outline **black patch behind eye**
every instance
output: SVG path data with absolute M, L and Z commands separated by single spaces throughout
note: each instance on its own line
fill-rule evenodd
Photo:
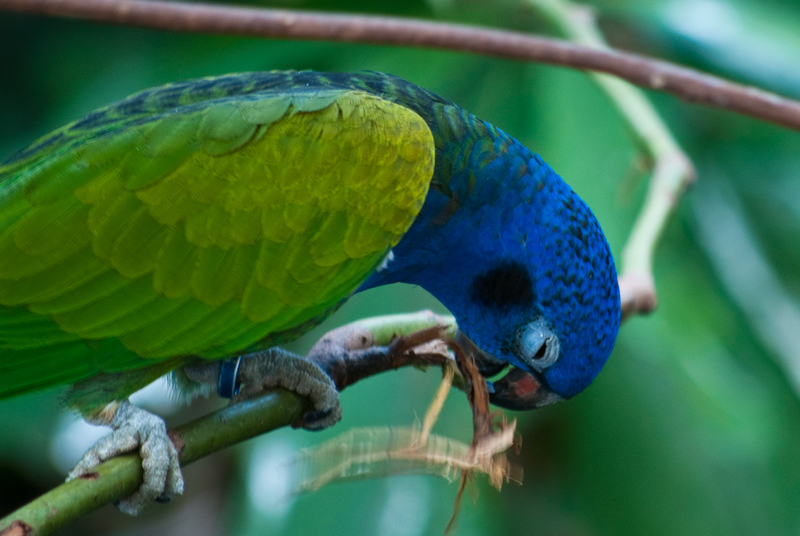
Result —
M 501 264 L 477 276 L 473 281 L 470 287 L 470 293 L 473 300 L 486 306 L 498 308 L 527 306 L 533 303 L 534 299 L 532 282 L 529 273 L 523 265 L 516 261 L 506 261 Z

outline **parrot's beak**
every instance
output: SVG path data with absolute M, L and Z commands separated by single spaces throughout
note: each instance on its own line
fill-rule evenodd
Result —
M 510 371 L 500 379 L 493 382 L 487 381 L 490 401 L 493 405 L 512 410 L 532 410 L 562 400 L 562 397 L 553 392 L 539 379 L 534 375 L 517 367 L 511 367 Z M 456 342 L 467 352 L 471 354 L 483 377 L 496 375 L 509 364 L 484 351 L 459 330 L 455 337 Z
M 563 398 L 554 393 L 532 374 L 513 366 L 510 371 L 498 381 L 490 382 L 490 403 L 510 410 L 526 410 L 535 409 L 558 401 Z

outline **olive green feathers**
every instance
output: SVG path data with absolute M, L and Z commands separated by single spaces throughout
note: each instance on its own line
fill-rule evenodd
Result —
M 434 168 L 433 136 L 424 121 L 411 110 L 359 90 L 284 88 L 240 95 L 220 96 L 169 109 L 119 111 L 116 120 L 95 126 L 67 125 L 0 169 L 0 376 L 0 398 L 57 383 L 73 382 L 99 372 L 124 370 L 185 356 L 221 359 L 325 316 L 360 285 L 405 233 L 422 207 Z

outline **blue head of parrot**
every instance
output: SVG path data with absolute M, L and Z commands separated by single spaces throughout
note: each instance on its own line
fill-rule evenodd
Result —
M 611 353 L 620 323 L 620 297 L 614 262 L 606 238 L 591 210 L 542 159 L 499 130 L 484 123 L 489 134 L 476 138 L 470 147 L 437 139 L 437 164 L 434 181 L 423 208 L 408 233 L 394 249 L 394 260 L 368 280 L 361 289 L 396 281 L 421 285 L 443 303 L 455 317 L 461 330 L 477 347 L 478 363 L 485 375 L 496 373 L 509 364 L 513 369 L 493 386 L 492 403 L 512 409 L 530 409 L 573 396 L 588 386 L 599 373 Z

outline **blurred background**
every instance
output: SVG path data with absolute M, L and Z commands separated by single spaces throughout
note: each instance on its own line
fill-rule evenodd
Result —
M 524 484 L 496 491 L 479 477 L 474 503 L 466 498 L 456 528 L 457 534 L 614 535 L 780 535 L 800 532 L 800 134 L 754 120 L 687 104 L 653 92 L 649 95 L 700 172 L 698 183 L 681 202 L 663 237 L 654 265 L 660 305 L 655 314 L 627 321 L 606 369 L 588 390 L 570 401 L 530 413 L 516 414 L 524 447 L 514 461 L 525 468 Z M 618 258 L 644 195 L 647 177 L 623 124 L 603 93 L 583 74 L 563 69 L 439 51 L 175 34 L 0 12 L 0 160 L 64 123 L 138 90 L 181 79 L 242 71 L 279 69 L 374 70 L 393 73 L 440 94 L 515 136 L 551 164 L 595 211 Z M 440 380 L 438 371 L 405 370 L 372 378 L 343 392 L 344 420 L 321 434 L 282 429 L 186 467 L 187 494 L 168 505 L 154 504 L 139 518 L 128 518 L 109 505 L 65 530 L 61 534 L 416 535 L 441 534 L 451 514 L 457 485 L 429 476 L 402 476 L 329 486 L 312 495 L 291 495 L 291 459 L 299 449 L 324 441 L 356 426 L 409 425 L 424 412 Z M 594 0 L 601 27 L 612 45 L 678 62 L 800 98 L 800 5 L 794 0 Z M 87 428 L 59 406 L 60 389 L 0 402 L 0 517 L 59 483 L 84 450 L 104 431 Z M 254 5 L 401 15 L 552 33 L 524 0 L 289 0 L 273 3 L 265 0 Z M 443 308 L 419 288 L 396 286 L 356 295 L 336 316 L 292 346 L 301 353 L 326 330 L 359 317 L 428 308 L 443 312 Z M 178 424 L 220 405 L 214 398 L 181 409 L 159 385 L 138 396 L 140 403 Z M 454 390 L 434 431 L 467 442 L 471 436 L 470 412 L 463 393 Z

